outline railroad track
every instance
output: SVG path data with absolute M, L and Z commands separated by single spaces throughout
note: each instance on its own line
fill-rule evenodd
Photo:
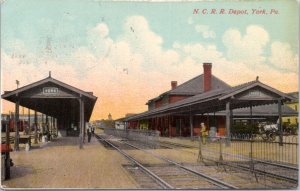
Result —
M 203 159 L 225 165 L 233 168 L 237 168 L 242 170 L 251 171 L 252 173 L 256 173 L 262 175 L 268 176 L 274 178 L 276 178 L 290 182 L 294 184 L 298 184 L 298 174 L 299 170 L 297 167 L 289 165 L 271 162 L 269 161 L 258 160 L 254 159 L 253 162 L 253 166 L 251 170 L 250 163 L 246 163 L 230 162 L 216 160 L 211 158 L 203 157 Z M 187 148 L 198 149 L 198 148 L 194 146 L 186 145 L 164 141 L 161 141 L 162 145 L 163 147 L 172 149 L 181 148 Z M 183 152 L 187 152 L 192 153 L 194 152 L 183 150 Z
M 239 189 L 235 186 L 230 184 L 212 177 L 200 172 L 198 172 L 190 168 L 184 166 L 176 162 L 166 158 L 156 155 L 129 143 L 123 142 L 121 143 L 136 149 L 146 152 L 152 156 L 157 158 L 168 163 L 169 165 L 163 168 L 165 170 L 162 170 L 162 167 L 157 167 L 153 166 L 147 167 L 124 151 L 120 147 L 120 146 L 104 138 L 99 135 L 96 135 L 99 141 L 101 141 L 117 150 L 120 153 L 133 163 L 145 173 L 153 179 L 156 183 L 160 185 L 161 188 L 166 189 L 186 188 L 185 184 L 189 183 L 188 188 L 196 188 L 219 189 Z M 196 183 L 201 184 L 196 187 L 195 186 Z

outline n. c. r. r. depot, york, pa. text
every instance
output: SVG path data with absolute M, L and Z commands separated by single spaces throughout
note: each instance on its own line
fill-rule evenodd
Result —
M 233 15 L 266 15 L 271 14 L 275 15 L 280 13 L 279 12 L 277 9 L 261 9 L 257 8 L 247 9 L 209 9 L 205 8 L 201 9 L 196 8 L 193 10 L 193 14 L 211 15 L 219 14 L 220 15 L 226 15 L 224 14 Z

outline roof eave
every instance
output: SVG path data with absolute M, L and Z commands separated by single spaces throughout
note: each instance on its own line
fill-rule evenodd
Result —
M 219 98 L 220 101 L 223 100 L 230 98 L 237 94 L 246 90 L 252 88 L 256 86 L 259 86 L 269 90 L 270 91 L 271 91 L 277 94 L 286 101 L 291 101 L 293 98 L 290 96 L 273 88 L 266 85 L 258 81 L 254 82 L 256 83 L 250 84 L 250 85 L 237 90 L 229 94 L 227 94 Z

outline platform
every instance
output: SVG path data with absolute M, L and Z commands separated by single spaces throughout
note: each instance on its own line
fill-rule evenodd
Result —
M 10 157 L 14 160 L 14 165 L 11 169 L 11 179 L 2 182 L 2 186 L 8 188 L 117 188 L 121 189 L 132 188 L 138 188 L 135 182 L 121 165 L 129 163 L 124 157 L 112 150 L 105 149 L 93 136 L 91 143 L 84 143 L 84 149 L 78 149 L 78 137 L 63 137 L 33 148 L 28 153 L 24 150 L 17 152 L 12 152 Z

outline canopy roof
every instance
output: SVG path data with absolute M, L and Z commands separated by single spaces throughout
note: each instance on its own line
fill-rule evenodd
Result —
M 49 74 L 49 77 L 17 89 L 10 91 L 5 91 L 1 97 L 6 100 L 16 103 L 19 99 L 19 104 L 24 107 L 58 118 L 63 115 L 62 111 L 66 111 L 70 112 L 79 108 L 79 101 L 80 97 L 84 103 L 84 112 L 85 120 L 89 121 L 91 115 L 97 98 L 92 92 L 87 92 L 62 82 L 53 78 Z
M 221 111 L 226 109 L 226 103 L 230 102 L 231 109 L 242 108 L 261 105 L 272 104 L 278 102 L 278 100 L 286 101 L 290 101 L 294 98 L 290 96 L 256 80 L 236 86 L 224 89 L 217 89 L 190 97 L 183 100 L 160 107 L 131 117 L 126 118 L 125 121 L 129 121 L 142 119 L 149 118 L 156 116 L 170 115 L 179 114 L 201 114 L 213 112 Z

